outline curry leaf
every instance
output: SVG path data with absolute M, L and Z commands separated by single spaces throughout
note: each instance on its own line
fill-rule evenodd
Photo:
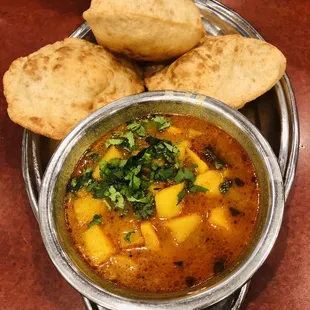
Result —
M 225 194 L 230 190 L 228 189 L 232 186 L 232 182 L 231 180 L 227 180 L 223 182 L 219 185 L 220 192 L 223 194 Z
M 206 160 L 212 164 L 213 164 L 216 169 L 219 170 L 224 168 L 227 166 L 223 160 L 217 153 L 209 144 L 208 146 L 206 146 L 203 152 Z

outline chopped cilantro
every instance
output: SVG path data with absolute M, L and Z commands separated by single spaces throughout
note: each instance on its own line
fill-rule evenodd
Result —
M 108 197 L 110 198 L 112 202 L 114 202 L 115 207 L 122 210 L 125 208 L 125 201 L 123 195 L 119 192 L 118 192 L 114 186 L 110 186 L 109 189 L 109 193 Z
M 139 121 L 135 121 L 127 125 L 127 129 L 136 134 L 140 137 L 145 137 L 147 133 L 145 126 L 148 122 L 147 120 L 145 120 L 138 122 Z
M 145 140 L 149 145 L 154 145 L 158 144 L 161 140 L 152 136 L 148 136 Z
M 107 149 L 110 145 L 116 145 L 121 146 L 126 150 L 130 152 L 134 150 L 136 146 L 135 143 L 134 134 L 130 131 L 127 132 L 114 138 L 107 140 L 105 145 Z
M 132 206 L 136 218 L 146 219 L 152 216 L 155 210 L 154 201 L 154 196 L 148 192 L 149 185 L 157 181 L 170 181 L 174 180 L 177 171 L 175 165 L 179 152 L 175 144 L 169 141 L 159 139 L 152 137 L 147 137 L 146 140 L 150 145 L 143 149 L 136 155 L 132 155 L 125 160 L 119 159 L 114 159 L 108 162 L 100 162 L 100 174 L 103 181 L 96 181 L 87 188 L 93 193 L 93 197 L 99 199 L 109 199 L 111 202 L 111 209 L 117 210 L 123 214 L 127 212 L 126 206 Z M 155 164 L 162 161 L 162 165 Z
M 150 122 L 156 125 L 157 130 L 162 131 L 170 127 L 171 126 L 171 122 L 169 120 L 162 116 L 156 116 L 151 119 L 137 120 L 131 122 L 127 125 L 127 129 L 131 132 L 140 137 L 144 137 L 148 134 L 147 133 L 146 127 Z
M 77 186 L 78 183 L 77 178 L 73 178 L 71 181 L 71 185 L 73 188 Z
M 129 232 L 125 235 L 124 240 L 129 244 L 131 244 L 131 237 L 133 233 L 134 235 L 135 231 L 130 231 L 132 232 Z
M 155 116 L 152 120 L 156 125 L 158 130 L 161 131 L 162 131 L 170 127 L 171 126 L 171 122 L 169 120 L 162 116 Z
M 150 217 L 154 214 L 154 196 L 149 194 L 149 195 L 146 196 L 139 199 L 134 197 L 129 197 L 128 200 L 131 204 L 134 210 L 135 214 L 138 219 L 146 219 Z
M 101 156 L 90 149 L 87 149 L 85 153 L 85 156 L 96 162 L 100 162 L 99 161 L 101 157 Z
M 184 188 L 178 195 L 178 204 L 188 193 L 205 192 L 209 190 L 194 184 L 196 177 L 192 170 L 185 168 L 180 168 L 179 155 L 179 150 L 175 143 L 169 140 L 161 139 L 151 136 L 147 136 L 144 141 L 149 145 L 139 150 L 137 154 L 130 154 L 127 159 L 113 159 L 107 162 L 102 160 L 99 164 L 100 176 L 101 180 L 96 180 L 92 178 L 93 169 L 89 166 L 78 178 L 73 178 L 68 186 L 70 191 L 76 191 L 83 187 L 97 199 L 102 199 L 105 203 L 108 209 L 116 211 L 123 215 L 127 213 L 130 206 L 138 219 L 146 219 L 154 215 L 155 207 L 155 202 L 154 195 L 149 192 L 149 186 L 155 182 L 179 183 L 184 182 Z M 121 147 L 130 152 L 137 149 L 135 138 L 140 137 L 145 137 L 147 133 L 146 127 L 149 122 L 155 123 L 158 130 L 162 131 L 172 125 L 169 120 L 161 116 L 156 116 L 150 119 L 135 121 L 127 124 L 127 131 L 123 133 L 118 133 L 110 139 L 106 141 L 106 147 L 113 145 Z M 93 156 L 97 154 L 88 149 L 87 156 Z M 98 223 L 100 218 L 94 218 Z
M 198 185 L 193 185 L 193 186 L 189 188 L 189 191 L 192 193 L 198 192 L 202 192 L 204 193 L 209 191 L 208 189 Z
M 103 199 L 105 198 L 102 199 L 107 207 L 111 212 L 112 208 L 111 204 L 106 200 L 108 199 Z
M 231 180 L 227 180 L 223 182 L 222 182 L 219 187 L 220 191 L 222 194 L 226 194 L 229 190 L 229 189 L 232 185 L 232 181 Z
M 93 220 L 92 221 L 88 223 L 88 228 L 89 228 L 95 225 L 99 225 L 102 224 L 102 216 L 97 214 L 96 213 L 93 217 Z
M 178 205 L 186 195 L 188 193 L 202 192 L 206 192 L 209 190 L 208 189 L 198 185 L 196 185 L 192 184 L 196 181 L 196 177 L 193 172 L 186 168 L 181 168 L 183 169 L 179 169 L 175 177 L 175 182 L 178 183 L 185 182 L 183 190 L 178 194 Z
M 180 203 L 186 195 L 187 194 L 187 190 L 185 187 L 178 195 L 178 203 L 176 204 L 180 204 Z
M 125 134 L 121 136 L 127 140 L 127 142 L 128 146 L 125 146 L 126 149 L 130 151 L 134 149 L 135 143 L 135 141 L 134 136 L 132 132 L 129 132 L 125 133 Z
M 168 167 L 168 168 L 163 167 L 162 169 L 157 169 L 157 173 L 156 171 L 154 175 L 154 180 L 157 181 L 165 181 L 170 180 L 174 177 L 175 171 L 172 167 Z
M 218 170 L 220 170 L 224 168 L 225 167 L 223 163 L 218 161 L 215 161 L 215 168 Z
M 203 192 L 205 192 L 204 193 L 209 191 L 208 189 L 201 186 L 195 185 L 193 185 L 190 181 L 186 181 L 183 189 L 178 195 L 178 203 L 176 204 L 179 204 L 182 200 L 188 193 Z
M 150 148 L 149 148 L 147 153 L 152 157 L 156 159 L 161 158 L 167 161 L 167 163 L 171 164 L 175 164 L 179 153 L 179 150 L 177 146 L 172 142 L 167 140 L 163 140 L 150 136 L 149 136 L 144 140 L 152 147 Z
M 136 189 L 140 189 L 139 188 L 141 184 L 141 179 L 138 177 L 137 176 L 141 170 L 142 165 L 139 165 L 135 167 L 130 171 L 128 173 L 125 177 L 126 178 L 124 179 L 129 181 L 129 187 Z
M 71 181 L 68 185 L 68 191 L 75 192 L 79 190 L 83 187 L 87 187 L 88 186 L 92 183 L 92 176 L 93 168 L 89 167 L 87 167 L 81 175 L 72 179 Z
M 120 138 L 112 138 L 108 140 L 107 140 L 106 144 L 106 148 L 107 148 L 111 145 L 122 145 L 120 144 L 124 143 L 124 139 Z
M 175 178 L 176 183 L 180 183 L 184 181 L 185 180 L 187 180 L 193 183 L 194 181 L 195 183 L 196 178 L 193 172 L 186 168 L 181 168 L 183 169 L 179 169 Z

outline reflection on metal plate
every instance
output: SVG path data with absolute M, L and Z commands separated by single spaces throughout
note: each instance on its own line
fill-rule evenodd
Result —
M 285 188 L 285 196 L 287 198 L 294 179 L 298 156 L 299 134 L 298 118 L 294 95 L 288 77 L 285 75 L 277 85 L 265 94 L 254 101 L 247 104 L 240 112 L 244 114 L 261 132 L 270 144 L 278 158 L 284 180 Z M 27 193 L 35 216 L 38 220 L 38 209 L 37 202 L 39 189 L 45 168 L 58 143 L 49 139 L 25 130 L 22 148 L 23 155 L 22 156 L 23 174 L 26 186 Z M 227 7 L 217 1 L 209 0 L 195 0 L 196 3 L 200 10 L 204 26 L 208 34 L 214 36 L 230 34 L 240 34 L 244 36 L 263 40 L 262 36 L 246 21 L 236 13 Z M 232 295 L 208 308 L 214 310 L 238 310 L 245 298 L 249 286 L 249 282 Z M 71 37 L 82 38 L 91 42 L 96 42 L 94 37 L 88 25 L 85 22 L 71 34 Z M 87 299 L 83 297 L 84 303 L 87 310 L 105 310 Z

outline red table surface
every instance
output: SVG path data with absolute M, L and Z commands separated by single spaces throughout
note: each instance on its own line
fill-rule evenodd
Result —
M 295 91 L 299 113 L 301 133 L 300 154 L 296 179 L 288 202 L 280 235 L 270 256 L 254 277 L 243 309 L 290 309 L 299 310 L 310 309 L 310 187 L 309 173 L 310 165 L 310 156 L 308 151 L 310 135 L 310 99 L 310 0 L 224 0 L 223 2 L 249 21 L 264 37 L 268 41 L 280 48 L 287 58 L 288 62 L 287 71 Z M 0 266 L 0 308 L 8 310 L 13 309 L 31 310 L 36 309 L 62 310 L 83 309 L 83 304 L 80 296 L 60 275 L 50 260 L 42 243 L 38 227 L 29 205 L 21 172 L 21 145 L 23 129 L 10 121 L 6 112 L 6 102 L 1 89 L 0 102 Z M 4 73 L 15 58 L 29 54 L 44 45 L 66 37 L 82 22 L 81 14 L 89 5 L 89 1 L 75 0 L 0 0 L 0 31 L 1 35 L 0 62 L 0 77 Z

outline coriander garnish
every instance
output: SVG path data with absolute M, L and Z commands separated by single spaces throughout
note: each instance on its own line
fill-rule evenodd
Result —
M 92 221 L 88 223 L 88 228 L 89 228 L 95 225 L 99 225 L 102 224 L 102 216 L 97 214 L 96 213 L 93 217 Z

